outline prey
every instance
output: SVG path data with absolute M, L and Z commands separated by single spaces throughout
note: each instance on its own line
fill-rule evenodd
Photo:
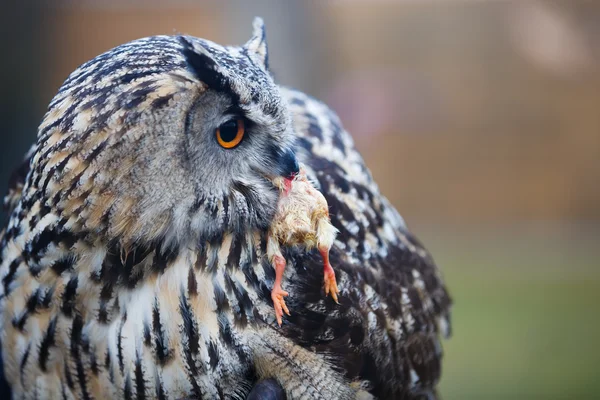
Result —
M 330 222 L 328 206 L 326 199 L 312 184 L 308 179 L 302 165 L 298 174 L 292 179 L 278 177 L 272 181 L 281 191 L 276 213 L 270 227 L 267 245 L 267 255 L 276 272 L 274 286 L 271 292 L 277 322 L 281 327 L 283 314 L 291 315 L 284 299 L 289 293 L 282 289 L 282 282 L 286 261 L 282 254 L 280 246 L 283 245 L 303 247 L 307 250 L 317 247 L 323 259 L 324 267 L 324 285 L 325 295 L 331 294 L 334 301 L 338 302 L 338 296 L 339 292 L 334 271 L 329 261 L 329 252 L 338 231 Z

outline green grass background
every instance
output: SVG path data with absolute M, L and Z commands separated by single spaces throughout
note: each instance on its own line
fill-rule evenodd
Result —
M 592 230 L 568 229 L 552 233 L 541 230 L 520 230 L 515 228 L 486 234 L 475 232 L 464 234 L 433 232 L 420 235 L 441 267 L 454 302 L 452 317 L 453 337 L 444 343 L 443 377 L 441 383 L 441 394 L 445 400 L 464 399 L 600 399 L 600 352 L 598 345 L 600 334 L 600 235 Z

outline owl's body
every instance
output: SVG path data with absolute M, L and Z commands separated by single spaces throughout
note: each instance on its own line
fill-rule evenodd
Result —
M 117 47 L 80 67 L 69 77 L 53 100 L 39 130 L 37 141 L 7 201 L 11 216 L 0 243 L 0 317 L 3 364 L 15 398 L 205 398 L 244 399 L 257 379 L 274 377 L 292 399 L 349 399 L 371 395 L 382 398 L 433 398 L 440 373 L 441 348 L 438 334 L 446 334 L 450 301 L 435 264 L 379 190 L 336 116 L 325 105 L 301 93 L 276 86 L 269 75 L 264 30 L 257 24 L 254 37 L 243 47 L 223 47 L 204 40 L 182 36 L 146 38 Z M 277 206 L 278 192 L 267 177 L 288 175 L 297 156 L 329 203 L 331 222 L 340 232 L 330 252 L 340 290 L 340 305 L 322 293 L 323 264 L 318 253 L 282 248 L 288 264 L 284 276 L 291 314 L 279 328 L 274 318 L 270 291 L 276 274 L 266 256 L 267 231 Z M 232 118 L 244 118 L 248 130 L 242 142 L 232 150 L 219 147 L 213 132 Z

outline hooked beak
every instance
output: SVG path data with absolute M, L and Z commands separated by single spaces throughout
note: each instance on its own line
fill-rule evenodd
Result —
M 299 165 L 295 153 L 291 150 L 287 150 L 281 157 L 279 162 L 283 173 L 281 174 L 284 178 L 289 179 L 293 179 L 299 172 Z
M 269 179 L 276 187 L 285 192 L 289 190 L 292 181 L 298 174 L 300 169 L 299 164 L 294 152 L 292 150 L 288 150 L 280 154 L 277 160 L 277 176 L 270 176 Z

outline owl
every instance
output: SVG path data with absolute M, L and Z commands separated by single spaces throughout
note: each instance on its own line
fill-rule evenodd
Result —
M 264 24 L 256 18 L 252 37 L 245 45 L 228 47 L 186 35 L 148 37 L 119 46 L 78 67 L 62 85 L 39 126 L 37 140 L 15 175 L 5 203 L 10 215 L 0 241 L 0 333 L 4 373 L 15 399 L 35 398 L 92 399 L 234 399 L 257 398 L 319 399 L 435 399 L 442 354 L 440 338 L 449 334 L 450 299 L 437 266 L 380 191 L 337 116 L 324 104 L 300 92 L 277 85 L 270 74 Z M 271 296 L 276 274 L 268 256 L 267 241 L 281 194 L 273 181 L 297 174 L 299 162 L 328 204 L 331 223 L 338 232 L 329 253 L 339 291 L 338 304 L 323 292 L 323 261 L 317 249 L 284 244 L 279 248 L 287 264 L 283 273 L 290 314 L 278 326 Z

